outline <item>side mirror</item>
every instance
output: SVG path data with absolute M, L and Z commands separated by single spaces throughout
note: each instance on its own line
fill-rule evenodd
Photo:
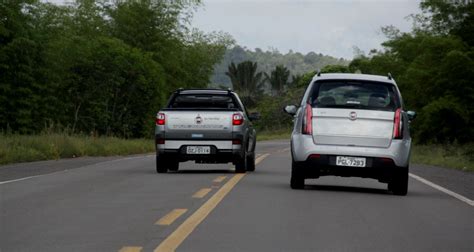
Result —
M 416 112 L 414 111 L 407 111 L 407 115 L 410 121 L 414 120 L 416 117 Z
M 250 121 L 259 120 L 261 116 L 259 112 L 253 112 L 251 113 L 250 113 L 248 117 Z
M 291 115 L 295 115 L 297 111 L 297 106 L 295 105 L 287 105 L 286 107 L 285 105 L 284 111 L 287 113 Z

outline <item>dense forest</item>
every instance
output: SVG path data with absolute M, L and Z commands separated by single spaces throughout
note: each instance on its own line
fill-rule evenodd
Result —
M 258 67 L 257 70 L 268 74 L 277 66 L 280 65 L 285 66 L 294 75 L 299 75 L 322 68 L 327 65 L 348 65 L 350 61 L 340 58 L 340 59 L 314 52 L 310 52 L 304 55 L 298 52 L 289 51 L 288 53 L 284 54 L 275 49 L 264 51 L 259 48 L 257 48 L 253 51 L 237 45 L 232 48 L 227 49 L 222 60 L 215 66 L 211 81 L 214 86 L 231 86 L 231 81 L 226 74 L 228 66 L 232 63 L 237 64 L 246 61 L 256 62 Z
M 170 93 L 180 87 L 207 87 L 232 86 L 240 95 L 250 110 L 262 112 L 262 119 L 257 123 L 260 130 L 290 129 L 292 123 L 291 118 L 282 114 L 282 107 L 287 104 L 298 104 L 306 86 L 319 68 L 324 72 L 354 72 L 385 75 L 391 72 L 402 91 L 406 109 L 415 110 L 419 115 L 412 123 L 413 135 L 418 143 L 472 143 L 474 136 L 474 84 L 474 3 L 467 1 L 448 1 L 427 0 L 420 3 L 421 13 L 411 16 L 414 26 L 411 32 L 400 32 L 396 27 L 388 26 L 381 29 L 387 37 L 383 50 L 357 55 L 351 62 L 315 53 L 302 54 L 290 51 L 284 55 L 277 51 L 251 50 L 235 45 L 233 39 L 225 33 L 205 33 L 189 28 L 194 7 L 201 4 L 199 0 L 165 1 L 110 1 L 78 0 L 71 4 L 60 6 L 35 0 L 0 2 L 0 131 L 24 134 L 36 134 L 47 128 L 56 127 L 73 134 L 77 133 L 131 137 L 144 137 L 152 135 L 154 114 L 166 101 Z
M 108 1 L 78 0 L 68 5 L 56 5 L 35 0 L 0 1 L 0 131 L 27 134 L 38 133 L 47 127 L 55 127 L 73 133 L 80 133 L 129 137 L 150 136 L 153 129 L 153 119 L 159 107 L 165 103 L 171 91 L 179 87 L 206 87 L 215 64 L 220 61 L 226 49 L 233 41 L 228 35 L 219 33 L 207 34 L 187 28 L 193 9 L 200 2 L 187 0 L 177 1 Z

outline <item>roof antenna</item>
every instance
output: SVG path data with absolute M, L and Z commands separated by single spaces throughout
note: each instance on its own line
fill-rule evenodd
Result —
M 321 76 L 321 70 L 319 68 L 317 71 L 317 75 L 318 77 Z
M 392 80 L 393 77 L 392 76 L 390 72 L 388 74 L 388 79 L 391 80 Z

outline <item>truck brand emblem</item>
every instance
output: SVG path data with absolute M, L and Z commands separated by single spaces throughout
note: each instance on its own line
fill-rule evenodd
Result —
M 353 111 L 351 113 L 350 111 L 349 118 L 351 120 L 356 120 L 357 118 L 357 113 Z
M 199 113 L 195 119 L 196 124 L 201 124 L 203 119 L 201 118 L 203 117 L 200 117 Z

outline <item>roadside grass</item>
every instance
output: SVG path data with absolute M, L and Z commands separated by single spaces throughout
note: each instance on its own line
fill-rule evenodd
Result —
M 69 158 L 85 156 L 103 156 L 126 155 L 153 152 L 154 148 L 153 141 L 148 139 L 123 139 L 115 137 L 96 137 L 81 135 L 72 135 L 56 133 L 49 134 L 33 135 L 0 134 L 0 165 L 12 163 L 25 162 L 44 160 L 53 160 L 61 158 Z
M 289 141 L 291 134 L 292 129 L 281 129 L 283 130 L 269 131 L 257 131 L 257 141 L 273 140 L 282 139 L 288 139 Z
M 411 163 L 425 164 L 438 166 L 456 169 L 465 171 L 474 172 L 474 143 L 469 143 L 471 144 L 459 145 L 414 145 L 412 149 L 411 158 Z

